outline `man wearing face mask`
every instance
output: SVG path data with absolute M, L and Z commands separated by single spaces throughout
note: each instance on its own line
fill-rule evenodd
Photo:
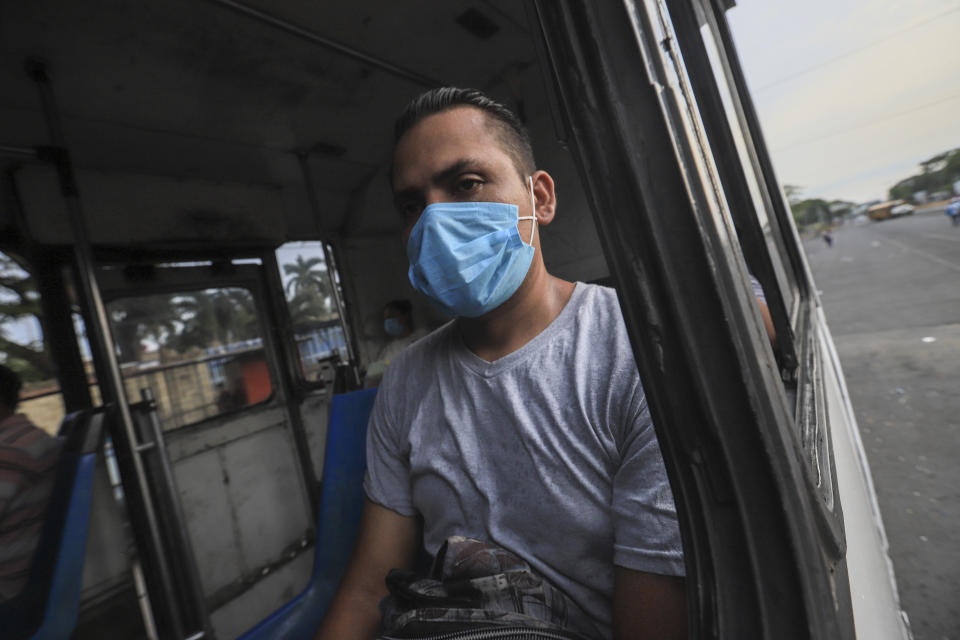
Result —
M 383 580 L 391 568 L 412 568 L 420 541 L 432 555 L 453 535 L 494 544 L 519 558 L 571 600 L 571 625 L 586 636 L 601 638 L 677 638 L 686 636 L 684 565 L 675 507 L 617 299 L 613 289 L 561 280 L 547 273 L 540 248 L 539 228 L 551 222 L 558 208 L 553 178 L 535 165 L 528 134 L 513 113 L 478 91 L 442 87 L 415 98 L 397 122 L 391 181 L 395 202 L 403 218 L 411 284 L 455 319 L 407 349 L 385 373 L 370 421 L 367 448 L 366 506 L 352 560 L 318 638 L 373 638 L 380 622 L 378 603 L 387 591 Z

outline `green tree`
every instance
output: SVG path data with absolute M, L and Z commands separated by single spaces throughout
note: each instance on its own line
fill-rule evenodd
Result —
M 802 192 L 804 191 L 804 187 L 796 185 L 785 184 L 783 187 L 784 194 L 788 202 L 791 206 L 802 201 Z
M 323 298 L 329 297 L 327 273 L 323 259 L 319 257 L 304 259 L 303 255 L 298 255 L 295 263 L 288 263 L 283 266 L 285 274 L 293 276 L 287 284 L 288 296 L 293 297 L 298 294 L 310 292 Z
M 186 293 L 158 294 L 117 300 L 110 304 L 111 319 L 122 362 L 140 361 L 143 345 L 147 342 L 155 343 L 160 349 L 159 356 L 162 361 L 164 349 L 172 349 L 182 354 L 192 349 L 224 345 L 254 338 L 259 335 L 259 327 L 252 297 L 249 291 L 241 288 L 226 288 L 205 290 Z
M 899 181 L 888 190 L 890 199 L 910 200 L 916 191 L 926 191 L 930 193 L 938 191 L 945 191 L 952 192 L 952 185 L 955 181 L 960 180 L 960 148 L 941 153 L 919 163 L 921 172 Z
M 148 296 L 121 299 L 111 302 L 108 307 L 111 320 L 112 329 L 120 354 L 120 362 L 136 362 L 141 360 L 142 345 L 148 340 L 162 345 L 167 337 L 176 333 L 178 316 L 173 294 L 157 294 Z
M 165 341 L 165 345 L 173 348 L 182 353 L 192 348 L 204 348 L 229 344 L 259 337 L 259 327 L 252 297 L 248 290 L 237 288 L 208 290 L 176 295 L 173 305 L 178 318 L 176 331 Z
M 294 324 L 298 324 L 306 321 L 322 319 L 331 313 L 331 293 L 328 276 L 325 264 L 321 257 L 315 257 L 304 259 L 303 255 L 298 255 L 295 263 L 288 263 L 283 265 L 284 273 L 291 277 L 286 286 L 288 302 Z
M 25 344 L 10 337 L 10 328 L 15 324 L 32 317 L 38 321 L 42 320 L 39 297 L 35 281 L 26 262 L 14 255 L 0 252 L 0 353 L 5 355 L 4 364 L 18 372 L 25 381 L 45 380 L 56 376 L 55 369 L 43 344 Z
M 831 216 L 829 207 L 829 203 L 822 199 L 815 198 L 802 200 L 791 205 L 792 213 L 797 227 L 801 229 L 807 226 L 830 221 Z

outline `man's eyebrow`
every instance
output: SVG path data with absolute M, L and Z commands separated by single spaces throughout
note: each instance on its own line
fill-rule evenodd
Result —
M 472 158 L 462 158 L 457 160 L 447 167 L 437 172 L 431 176 L 431 182 L 435 184 L 443 182 L 469 168 L 483 164 L 479 160 Z
M 483 167 L 482 161 L 475 158 L 466 157 L 457 160 L 448 166 L 433 174 L 430 179 L 432 184 L 436 184 L 444 182 L 464 171 L 470 169 Z M 414 200 L 421 197 L 420 189 L 416 187 L 409 187 L 394 193 L 393 200 L 396 207 L 407 201 Z

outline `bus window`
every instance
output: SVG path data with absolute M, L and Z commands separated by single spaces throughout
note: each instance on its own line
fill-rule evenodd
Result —
M 771 243 L 759 250 L 764 252 L 764 256 L 747 254 L 740 235 L 742 215 L 735 215 L 736 202 L 731 198 L 731 186 L 727 179 L 731 167 L 722 166 L 722 159 L 718 156 L 711 130 L 704 118 L 697 95 L 680 46 L 680 40 L 664 3 L 653 0 L 646 0 L 646 13 L 650 21 L 646 26 L 660 45 L 655 51 L 651 46 L 645 53 L 650 71 L 661 83 L 660 100 L 665 115 L 671 123 L 674 136 L 674 149 L 684 173 L 689 196 L 695 207 L 709 211 L 714 223 L 723 235 L 731 240 L 729 247 L 743 269 L 740 273 L 746 288 L 767 306 L 771 303 L 770 288 L 779 284 L 760 278 L 760 291 L 750 284 L 750 276 L 760 262 L 776 249 Z M 750 194 L 757 194 L 754 202 L 759 202 L 759 186 L 754 176 Z M 776 340 L 782 344 L 790 339 L 780 330 Z M 769 237 L 769 223 L 765 218 L 761 223 Z M 745 145 L 741 131 L 740 146 Z M 765 210 L 761 206 L 756 209 L 761 213 Z M 778 276 L 783 273 L 782 265 L 778 271 Z
M 64 407 L 55 367 L 48 354 L 42 323 L 39 293 L 29 266 L 24 260 L 12 254 L 0 252 L 0 362 L 17 373 L 22 379 L 21 401 L 17 410 L 25 415 L 36 425 L 51 435 L 55 434 L 64 415 Z
M 170 430 L 266 401 L 273 391 L 252 292 L 239 286 L 186 292 L 167 293 L 116 299 L 107 306 L 116 340 L 120 363 L 129 399 L 140 399 L 140 389 L 150 387 L 157 401 L 159 417 L 164 430 Z
M 276 250 L 276 254 L 299 361 L 299 374 L 302 380 L 309 383 L 320 382 L 325 384 L 332 381 L 336 362 L 349 359 L 338 299 L 340 295 L 338 279 L 332 278 L 327 263 L 327 256 L 323 243 L 318 241 L 287 242 Z
M 685 172 L 691 199 L 697 207 L 708 210 L 722 234 L 732 240 L 730 246 L 742 267 L 741 275 L 745 282 L 750 274 L 762 285 L 755 293 L 769 310 L 772 326 L 767 328 L 786 392 L 792 395 L 798 361 L 794 337 L 797 330 L 800 298 L 796 275 L 790 268 L 785 238 L 774 214 L 773 199 L 768 191 L 739 110 L 739 105 L 726 76 L 721 54 L 701 13 L 695 42 L 691 42 L 690 30 L 677 31 L 665 3 L 649 0 L 646 5 L 651 22 L 648 27 L 661 47 L 646 52 L 653 70 L 665 87 L 660 93 L 665 114 L 673 123 L 676 151 Z M 690 65 L 684 56 L 689 56 L 701 64 Z M 689 13 L 694 9 L 687 7 L 682 11 Z
M 723 108 L 734 142 L 735 150 L 747 184 L 752 202 L 766 241 L 769 254 L 773 264 L 776 283 L 782 295 L 787 310 L 791 317 L 795 317 L 795 308 L 799 304 L 797 278 L 784 264 L 782 257 L 785 253 L 783 249 L 783 238 L 772 229 L 768 213 L 770 196 L 765 190 L 758 174 L 759 170 L 750 151 L 732 91 L 728 82 L 720 52 L 709 24 L 704 24 L 700 31 L 721 99 Z

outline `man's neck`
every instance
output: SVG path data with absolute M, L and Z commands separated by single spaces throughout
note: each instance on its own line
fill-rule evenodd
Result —
M 458 318 L 458 324 L 465 344 L 476 355 L 490 363 L 519 349 L 541 333 L 563 310 L 574 290 L 575 284 L 552 276 L 541 266 L 521 287 L 513 297 L 493 311 L 478 318 Z

